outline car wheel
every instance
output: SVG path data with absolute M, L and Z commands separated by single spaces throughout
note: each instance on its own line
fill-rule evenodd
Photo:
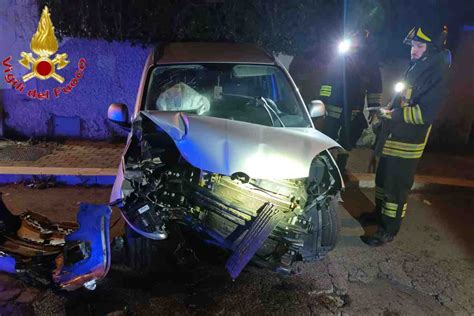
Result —
M 134 231 L 126 224 L 125 231 L 125 244 L 126 264 L 131 268 L 137 271 L 146 271 L 150 268 L 152 261 L 152 254 L 153 252 L 151 240 L 147 238 L 140 235 Z
M 330 200 L 326 206 L 321 209 L 322 220 L 321 227 L 322 232 L 321 243 L 321 253 L 324 255 L 331 250 L 334 249 L 337 243 L 339 234 L 340 226 L 340 222 L 337 210 L 337 203 L 334 198 Z
M 307 234 L 303 239 L 305 243 L 300 252 L 304 261 L 313 261 L 321 259 L 326 256 L 328 252 L 335 248 L 338 240 L 340 226 L 339 217 L 337 211 L 337 203 L 334 198 L 329 198 L 323 202 L 312 207 L 313 208 L 307 211 L 311 218 L 311 223 L 313 228 L 311 234 Z

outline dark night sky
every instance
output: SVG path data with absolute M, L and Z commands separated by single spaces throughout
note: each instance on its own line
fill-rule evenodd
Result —
M 399 55 L 407 52 L 402 45 L 396 44 L 401 42 L 408 31 L 415 25 L 417 21 L 430 22 L 441 25 L 445 24 L 449 27 L 448 46 L 454 53 L 457 45 L 460 32 L 465 24 L 474 25 L 474 0 L 391 0 L 391 7 L 392 9 L 388 15 L 390 21 L 386 32 L 381 35 L 390 38 L 386 43 L 387 55 Z

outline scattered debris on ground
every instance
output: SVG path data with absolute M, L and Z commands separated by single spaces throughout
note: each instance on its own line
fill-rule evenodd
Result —
M 355 210 L 370 209 L 373 191 L 348 190 L 344 195 L 344 208 L 340 208 L 342 232 L 339 244 L 324 260 L 312 264 L 299 263 L 296 275 L 285 276 L 253 266 L 247 267 L 236 281 L 230 280 L 222 264 L 222 254 L 197 249 L 190 252 L 187 245 L 160 248 L 161 261 L 152 274 L 138 272 L 121 263 L 124 259 L 122 242 L 118 237 L 112 245 L 116 260 L 107 276 L 94 291 L 80 290 L 71 292 L 31 285 L 10 275 L 0 274 L 0 314 L 44 315 L 93 314 L 127 315 L 132 314 L 160 315 L 245 314 L 302 314 L 306 315 L 335 314 L 370 314 L 389 315 L 424 314 L 437 315 L 474 313 L 474 266 L 472 262 L 474 251 L 469 229 L 459 229 L 459 224 L 473 222 L 473 215 L 468 209 L 473 202 L 473 192 L 427 193 L 414 193 L 409 200 L 410 210 L 397 239 L 385 247 L 374 249 L 367 247 L 360 242 L 359 237 L 363 230 L 352 214 Z M 42 190 L 27 189 L 21 186 L 0 187 L 7 205 L 19 213 L 27 207 L 56 221 L 74 221 L 78 201 L 102 203 L 108 199 L 110 188 L 49 188 Z M 187 264 L 195 257 L 194 264 Z

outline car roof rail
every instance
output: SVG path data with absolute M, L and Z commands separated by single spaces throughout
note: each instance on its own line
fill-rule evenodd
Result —
M 274 61 L 276 61 L 276 57 L 274 53 L 266 48 L 262 47 L 261 47 L 257 45 L 259 48 L 263 50 L 265 54 L 266 54 Z
M 154 49 L 153 56 L 152 64 L 157 64 L 159 60 L 163 56 L 165 47 L 170 43 L 166 41 L 167 42 L 160 42 L 156 45 Z

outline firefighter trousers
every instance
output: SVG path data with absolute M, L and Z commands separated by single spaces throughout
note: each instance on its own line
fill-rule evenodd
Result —
M 409 193 L 413 184 L 417 166 L 427 142 L 431 128 L 431 126 L 415 126 L 406 125 L 400 126 L 395 130 L 388 131 L 386 139 L 380 139 L 383 146 L 377 146 L 381 150 L 379 162 L 377 167 L 375 183 L 376 185 L 376 192 L 375 196 L 377 219 L 379 226 L 386 232 L 394 236 L 398 233 L 402 220 L 405 216 L 407 211 L 407 201 Z
M 377 168 L 375 181 L 376 185 L 376 196 L 375 200 L 376 204 L 377 221 L 380 227 L 389 234 L 396 235 L 400 228 L 402 219 L 404 218 L 407 210 L 407 199 L 414 181 L 416 169 L 419 159 L 406 159 L 397 157 L 383 156 L 379 159 L 379 163 Z

